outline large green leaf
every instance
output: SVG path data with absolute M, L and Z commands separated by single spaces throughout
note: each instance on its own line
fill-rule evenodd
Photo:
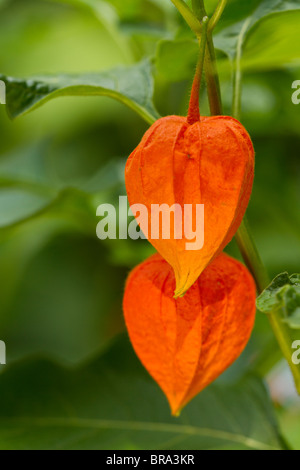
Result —
M 0 75 L 0 78 L 6 83 L 7 93 L 7 108 L 10 115 L 14 118 L 27 112 L 36 109 L 54 98 L 70 96 L 107 96 L 115 99 L 123 103 L 135 111 L 149 123 L 153 123 L 158 116 L 152 101 L 153 95 L 153 87 L 152 64 L 147 60 L 140 63 L 127 67 L 120 67 L 106 72 L 77 75 L 43 76 L 39 76 L 28 79 L 17 79 Z
M 261 0 L 258 4 L 257 0 L 248 4 L 248 11 L 244 12 L 245 16 L 242 20 L 232 24 L 218 33 L 215 38 L 215 44 L 217 48 L 225 52 L 232 60 L 237 59 L 237 67 L 270 68 L 284 64 L 290 63 L 296 59 L 300 60 L 299 48 L 296 47 L 299 27 L 300 23 L 300 15 L 298 11 L 300 9 L 300 5 L 298 1 L 273 0 Z
M 165 397 L 141 366 L 132 351 L 127 339 L 122 339 L 98 360 L 77 370 L 66 370 L 47 361 L 28 362 L 8 368 L 0 377 L 1 400 L 0 405 L 0 448 L 8 449 L 180 449 L 280 449 L 284 447 L 267 393 L 261 381 L 253 377 L 246 378 L 236 386 L 214 385 L 199 395 L 183 412 L 180 418 L 172 418 Z
M 300 62 L 299 38 L 300 18 L 300 10 L 296 11 L 287 11 L 280 14 L 269 15 L 262 21 L 255 26 L 254 30 L 250 31 L 243 48 L 243 54 L 241 64 L 243 69 L 265 70 L 270 69 L 275 69 L 284 65 L 298 65 Z

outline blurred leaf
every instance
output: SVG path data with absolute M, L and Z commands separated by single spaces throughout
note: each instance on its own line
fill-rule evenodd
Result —
M 96 225 L 95 214 L 97 205 L 103 202 L 111 201 L 111 193 L 126 194 L 124 183 L 124 169 L 125 163 L 124 159 L 112 159 L 107 163 L 103 163 L 93 175 L 84 175 L 81 179 L 59 177 L 53 170 L 53 161 L 47 157 L 53 156 L 49 153 L 48 142 L 39 142 L 24 149 L 18 149 L 10 154 L 3 156 L 0 160 L 0 230 L 27 222 L 31 219 L 56 211 L 66 211 L 65 218 L 75 217 L 79 220 L 85 219 L 86 228 L 92 224 Z M 82 204 L 82 213 L 80 218 L 78 210 Z M 57 171 L 59 166 L 55 165 Z M 73 157 L 73 167 L 75 166 Z
M 51 204 L 54 199 L 48 196 L 23 189 L 6 187 L 8 188 L 0 188 L 0 228 L 6 227 L 18 223 L 22 222 L 40 213 Z
M 287 64 L 292 64 L 300 61 L 300 55 L 298 45 L 298 33 L 300 25 L 300 6 L 298 1 L 272 0 L 261 0 L 260 2 L 255 1 L 249 3 L 249 12 L 241 21 L 231 24 L 217 33 L 215 37 L 215 44 L 218 49 L 223 51 L 229 57 L 230 61 L 224 60 L 218 65 L 221 72 L 228 73 L 228 67 L 233 66 L 235 72 L 242 70 L 262 70 L 275 69 Z
M 261 381 L 253 377 L 244 378 L 238 385 L 223 386 L 213 385 L 200 394 L 183 412 L 181 418 L 172 418 L 163 394 L 144 370 L 131 350 L 128 340 L 122 339 L 100 358 L 78 370 L 66 370 L 46 361 L 25 362 L 7 369 L 0 377 L 1 400 L 0 405 L 0 449 L 124 449 L 254 449 L 283 449 L 285 445 L 280 435 L 269 398 Z
M 7 154 L 2 155 L 0 161 L 0 186 L 10 183 L 15 186 L 16 184 L 31 186 L 29 185 L 43 186 L 44 191 L 53 189 L 53 179 L 45 157 L 47 153 L 48 141 L 44 141 L 40 142 L 36 142 L 26 147 L 18 148 Z
M 1 308 L 1 336 L 9 346 L 9 363 L 22 357 L 43 352 L 56 360 L 73 364 L 78 363 L 95 354 L 102 348 L 118 333 L 124 329 L 124 324 L 121 305 L 124 279 L 128 269 L 110 265 L 108 246 L 96 238 L 94 229 L 90 236 L 81 233 L 74 227 L 56 223 L 57 219 L 47 220 L 42 223 L 30 223 L 30 230 L 22 230 L 2 248 L 16 250 L 19 257 L 19 262 L 10 255 L 10 265 L 5 253 L 0 252 L 0 264 L 1 274 L 5 274 L 5 283 L 12 278 L 15 284 L 10 283 L 12 299 L 5 299 L 8 293 L 4 291 L 4 299 L 10 302 L 3 306 L 3 294 L 0 292 Z M 16 279 L 15 272 L 16 268 L 19 274 Z
M 107 0 L 107 2 L 113 6 L 117 10 L 118 15 L 122 20 L 129 21 L 136 21 L 144 19 L 150 21 L 155 19 L 157 20 L 162 19 L 162 15 L 169 10 L 170 6 L 169 4 L 169 0 Z
M 67 3 L 76 6 L 78 5 L 90 8 L 99 17 L 107 17 L 111 20 L 115 15 L 115 21 L 136 21 L 144 19 L 150 20 L 159 16 L 163 13 L 168 10 L 168 6 L 169 0 L 158 0 L 160 1 L 152 0 L 53 0 L 58 2 Z
M 7 77 L 0 75 L 0 79 L 5 81 L 7 89 L 7 108 L 10 115 L 14 118 L 25 113 L 36 109 L 51 100 L 58 97 L 73 96 L 108 96 L 121 102 L 136 112 L 151 125 L 158 116 L 152 101 L 153 95 L 153 86 L 152 67 L 150 62 L 147 60 L 140 63 L 127 67 L 120 67 L 106 72 L 77 75 L 46 76 L 34 77 L 26 80 Z
M 105 20 L 107 23 L 114 24 L 118 22 L 118 16 L 114 8 L 111 6 L 109 1 L 97 0 L 52 0 L 53 2 L 58 3 L 67 4 L 76 7 L 82 7 L 87 9 L 93 12 L 97 19 L 101 20 Z
M 195 69 L 199 47 L 196 40 L 177 40 L 173 41 L 169 40 L 164 40 L 159 42 L 156 53 L 156 64 L 158 72 L 160 72 L 164 78 L 173 82 L 179 81 L 192 78 L 191 71 Z
M 196 39 L 176 37 L 174 40 L 166 39 L 159 41 L 156 50 L 156 65 L 157 71 L 161 74 L 163 78 L 171 82 L 187 80 L 191 81 L 195 71 L 197 62 L 199 47 Z M 217 60 L 224 59 L 224 54 L 220 51 L 216 50 Z
M 300 274 L 289 276 L 286 272 L 277 276 L 266 290 L 261 294 L 257 300 L 257 306 L 260 311 L 264 313 L 269 313 L 275 309 L 282 309 L 284 314 L 283 321 L 288 324 L 289 327 L 293 329 L 300 329 Z
M 58 195 L 54 186 L 50 184 L 50 180 L 45 167 L 45 163 L 41 157 L 41 144 L 31 146 L 25 150 L 13 152 L 7 156 L 3 156 L 0 160 L 0 229 L 21 223 L 44 212 L 54 201 Z
M 127 40 L 121 33 L 119 26 L 119 17 L 114 7 L 108 1 L 98 0 L 51 0 L 56 3 L 60 3 L 70 5 L 76 8 L 82 8 L 91 12 L 94 17 L 99 21 L 102 26 L 109 34 L 112 39 L 116 44 L 119 48 L 125 58 L 126 62 L 131 62 L 132 58 L 132 54 Z
M 236 56 L 238 47 L 244 47 L 251 34 L 254 32 L 254 28 L 258 25 L 258 23 L 270 18 L 271 14 L 276 19 L 275 13 L 285 12 L 291 10 L 299 10 L 300 6 L 298 0 L 293 1 L 279 0 L 262 0 L 254 10 L 250 10 L 243 20 L 228 27 L 216 35 L 215 41 L 216 47 L 223 51 L 232 59 Z M 249 3 L 249 7 L 253 7 L 253 3 Z M 288 34 L 288 23 L 286 30 Z M 284 21 L 284 17 L 282 17 L 282 21 Z M 260 46 L 261 48 L 261 42 L 259 42 Z
M 143 37 L 152 38 L 153 41 L 166 35 L 165 21 L 165 15 L 168 20 L 170 13 L 170 6 L 172 10 L 172 4 L 167 0 L 65 0 L 51 0 L 56 2 L 69 4 L 75 7 L 80 7 L 89 10 L 107 31 L 123 53 L 127 62 L 131 63 L 136 49 L 142 47 Z M 133 44 L 129 39 L 138 37 L 138 44 Z M 151 54 L 143 54 L 138 57 L 143 57 Z
M 300 20 L 300 11 L 287 11 L 280 14 L 270 15 L 265 18 L 255 26 L 255 29 L 250 31 L 248 36 L 244 45 L 244 50 L 241 65 L 243 69 L 260 70 L 265 70 L 277 68 L 287 64 L 295 64 L 300 62 L 299 38 Z

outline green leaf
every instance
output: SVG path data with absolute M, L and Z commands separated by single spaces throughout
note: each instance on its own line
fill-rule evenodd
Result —
M 245 45 L 241 64 L 243 69 L 261 70 L 274 69 L 286 65 L 296 65 L 300 63 L 300 55 L 298 42 L 300 23 L 300 11 L 288 11 L 280 14 L 270 15 L 257 25 L 252 33 L 250 32 L 249 36 Z
M 300 329 L 300 286 L 287 286 L 277 295 L 282 298 L 283 305 L 285 316 L 284 322 L 287 323 L 290 328 L 295 329 Z
M 241 70 L 272 70 L 280 68 L 284 65 L 296 64 L 300 62 L 300 55 L 298 45 L 298 33 L 300 25 L 300 6 L 298 1 L 267 0 L 249 2 L 248 7 L 249 11 L 241 21 L 234 23 L 220 31 L 215 38 L 215 44 L 217 48 L 221 50 L 229 57 L 230 61 L 224 59 L 219 65 L 219 70 L 228 73 L 228 66 L 233 67 L 237 77 Z
M 286 285 L 290 285 L 290 279 L 288 273 L 282 273 L 277 276 L 272 282 L 262 293 L 257 300 L 257 308 L 263 313 L 270 313 L 274 309 L 281 307 L 281 300 L 276 296 Z
M 5 288 L 1 295 L 1 309 L 0 314 L 1 332 L 0 337 L 5 339 L 9 352 L 9 362 L 42 351 L 46 355 L 67 364 L 77 364 L 98 353 L 99 349 L 107 345 L 115 335 L 124 330 L 124 325 L 121 309 L 123 286 L 128 269 L 112 265 L 108 255 L 110 248 L 107 243 L 101 243 L 93 234 L 89 237 L 81 233 L 74 227 L 67 227 L 67 221 L 61 222 L 53 217 L 43 221 L 35 220 L 16 229 L 11 236 L 1 240 L 0 259 L 0 275 L 5 282 Z
M 90 9 L 94 12 L 94 14 L 100 18 L 102 17 L 112 19 L 115 15 L 115 21 L 123 20 L 128 21 L 135 21 L 138 19 L 147 19 L 148 15 L 150 17 L 158 11 L 158 12 L 162 13 L 170 9 L 169 0 L 95 0 L 53 0 L 60 3 L 66 3 L 74 6 L 78 6 Z
M 17 79 L 0 75 L 0 78 L 6 83 L 7 91 L 7 108 L 10 116 L 14 118 L 28 112 L 36 109 L 54 98 L 70 96 L 107 96 L 115 99 L 123 103 L 136 112 L 144 119 L 151 124 L 159 117 L 155 109 L 152 101 L 154 88 L 151 63 L 146 60 L 128 67 L 119 67 L 106 72 L 77 75 L 43 76 L 39 76 L 28 79 Z
M 272 16 L 276 17 L 276 13 L 286 12 L 290 10 L 299 10 L 300 6 L 298 1 L 274 0 L 262 0 L 254 10 L 248 12 L 243 20 L 224 29 L 216 35 L 215 42 L 217 48 L 224 51 L 232 60 L 236 56 L 239 48 L 244 48 L 248 39 L 260 22 L 267 20 Z M 249 2 L 249 7 L 250 9 L 258 2 Z M 261 41 L 259 46 L 262 47 Z M 288 33 L 288 26 L 287 28 L 286 27 Z
M 147 449 L 283 449 L 285 445 L 280 435 L 268 395 L 260 379 L 251 376 L 234 385 L 213 385 L 203 392 L 185 408 L 180 418 L 172 418 L 164 395 L 142 367 L 132 351 L 127 338 L 123 338 L 97 360 L 77 370 L 67 370 L 47 361 L 42 360 L 22 363 L 6 369 L 0 376 L 1 399 L 0 404 L 0 449 L 100 449 L 111 450 Z
M 48 140 L 43 140 L 26 147 L 17 149 L 13 152 L 2 156 L 0 163 L 0 230 L 28 222 L 31 219 L 59 210 L 68 211 L 65 215 L 68 220 L 71 212 L 78 218 L 77 210 L 80 205 L 77 200 L 81 200 L 85 211 L 84 217 L 89 218 L 94 232 L 95 220 L 94 216 L 97 205 L 103 200 L 110 201 L 113 193 L 126 194 L 124 183 L 124 173 L 125 159 L 112 158 L 107 162 L 100 162 L 91 173 L 83 174 L 87 165 L 88 157 L 84 161 L 85 167 L 77 166 L 75 151 L 72 152 L 72 169 L 74 173 L 70 175 L 70 169 L 64 174 L 59 175 L 59 163 L 63 163 L 58 150 L 54 149 L 55 161 L 50 151 Z M 64 155 L 67 151 L 66 147 L 61 150 Z M 69 201 L 66 208 L 65 201 Z M 82 175 L 78 179 L 78 173 Z
M 300 286 L 300 274 L 295 274 L 290 277 L 290 281 L 291 281 L 293 285 Z
M 295 274 L 289 277 L 288 273 L 282 273 L 276 277 L 267 289 L 261 294 L 257 300 L 257 306 L 260 311 L 264 313 L 269 313 L 274 310 L 282 309 L 283 315 L 283 322 L 293 329 L 300 329 L 300 274 Z
M 13 188 L 7 187 L 9 188 L 1 188 L 0 193 L 0 229 L 9 226 L 22 222 L 42 212 L 52 202 L 52 198 L 42 194 L 34 193 L 25 189 Z

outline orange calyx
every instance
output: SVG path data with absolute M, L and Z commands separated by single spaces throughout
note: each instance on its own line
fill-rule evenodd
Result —
M 228 368 L 239 356 L 248 342 L 254 323 L 256 308 L 256 290 L 254 280 L 243 264 L 224 254 L 219 255 L 206 269 L 184 298 L 176 300 L 172 297 L 175 286 L 175 278 L 171 267 L 157 253 L 133 270 L 128 279 L 125 291 L 123 306 L 126 323 L 130 338 L 136 353 L 145 367 L 167 396 L 173 415 L 178 415 L 183 407 L 196 395 L 206 387 Z
M 143 204 L 148 210 L 147 224 L 139 223 L 142 231 L 148 234 L 147 238 L 161 255 L 174 269 L 176 280 L 175 298 L 183 296 L 213 259 L 220 254 L 236 233 L 243 218 L 251 195 L 254 175 L 254 150 L 250 137 L 242 125 L 233 118 L 224 116 L 204 117 L 190 126 L 185 117 L 169 116 L 159 120 L 148 130 L 137 148 L 128 159 L 125 171 L 126 188 L 130 205 Z M 193 219 L 194 230 L 204 231 L 204 245 L 198 248 L 196 243 L 191 247 L 191 240 L 185 236 L 185 226 L 182 227 L 183 238 L 177 239 L 173 229 L 168 240 L 164 238 L 161 227 L 157 229 L 159 237 L 152 237 L 151 209 L 153 205 L 166 205 L 171 208 L 178 203 L 183 210 L 186 205 L 191 205 L 194 215 L 198 205 L 204 205 L 204 225 L 200 228 Z

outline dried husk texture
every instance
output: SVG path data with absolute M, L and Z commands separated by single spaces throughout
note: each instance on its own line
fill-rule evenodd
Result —
M 152 377 L 159 385 L 167 397 L 173 414 L 177 415 L 184 406 L 196 395 L 213 381 L 237 359 L 247 344 L 254 325 L 256 290 L 254 280 L 243 264 L 222 253 L 210 264 L 183 298 L 174 299 L 175 278 L 173 270 L 160 255 L 156 254 L 134 269 L 128 278 L 124 298 L 124 313 L 127 327 L 131 341 L 137 355 Z
M 244 127 L 233 118 L 224 116 L 206 117 L 192 125 L 188 125 L 186 117 L 170 116 L 159 120 L 147 131 L 139 145 L 128 159 L 125 171 L 126 188 L 130 205 L 143 204 L 147 207 L 149 216 L 147 221 L 148 239 L 161 255 L 174 269 L 176 280 L 176 288 L 175 297 L 182 296 L 194 283 L 206 267 L 225 247 L 232 239 L 239 227 L 248 205 L 252 189 L 254 173 L 254 149 L 250 138 Z M 194 217 L 196 204 L 204 204 L 204 246 L 196 251 L 186 250 L 188 240 L 184 237 L 180 240 L 175 239 L 174 232 L 171 232 L 171 239 L 162 239 L 161 231 L 158 240 L 151 238 L 151 205 L 156 204 L 166 204 L 170 207 L 174 204 L 192 204 Z M 145 232 L 146 228 L 140 223 L 141 229 Z

